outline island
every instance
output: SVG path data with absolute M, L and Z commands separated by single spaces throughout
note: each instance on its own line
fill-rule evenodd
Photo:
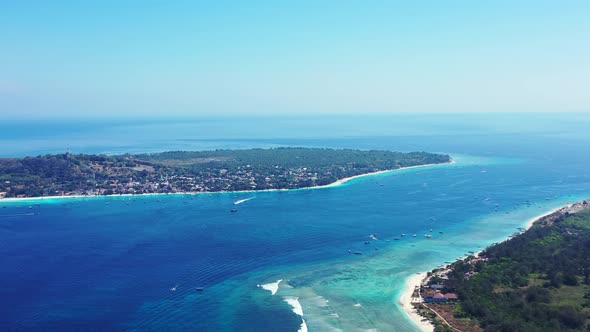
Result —
M 198 151 L 179 151 L 144 154 L 105 155 L 75 154 L 70 153 L 21 158 L 0 158 L 0 198 L 17 198 L 69 196 L 125 195 L 213 192 L 295 189 L 329 185 L 340 180 L 360 175 L 409 167 L 452 162 L 448 155 L 422 152 L 403 153 L 390 151 L 312 148 L 273 148 L 263 149 Z
M 590 326 L 590 202 L 584 201 L 560 209 L 536 220 L 529 230 L 521 229 L 506 241 L 494 245 L 477 254 L 472 254 L 445 267 L 428 273 L 421 286 L 416 288 L 413 295 L 415 307 L 421 315 L 432 322 L 436 331 L 587 331 Z

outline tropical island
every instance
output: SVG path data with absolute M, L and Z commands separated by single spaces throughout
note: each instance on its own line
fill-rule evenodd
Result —
M 419 152 L 404 153 L 391 151 L 311 148 L 275 148 L 263 149 L 200 151 L 180 151 L 144 154 L 105 155 L 73 154 L 68 153 L 33 157 L 0 159 L 0 198 L 21 198 L 55 196 L 83 196 L 167 193 L 228 192 L 235 191 L 295 189 L 328 185 L 342 179 L 375 172 L 432 164 L 448 163 L 452 160 L 448 155 Z
M 590 326 L 590 202 L 584 201 L 560 209 L 536 220 L 531 228 L 525 231 L 521 229 L 508 240 L 491 246 L 479 254 L 474 254 L 440 269 L 432 270 L 414 292 L 414 306 L 421 315 L 432 322 L 436 331 L 586 331 Z

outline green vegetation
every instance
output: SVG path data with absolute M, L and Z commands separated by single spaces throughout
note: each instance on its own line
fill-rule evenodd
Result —
M 451 271 L 447 273 L 449 279 L 444 282 L 448 290 L 456 292 L 461 300 L 459 308 L 455 310 L 456 315 L 476 319 L 486 331 L 588 331 L 590 319 L 590 210 L 587 201 L 579 204 L 584 210 L 574 214 L 566 212 L 551 219 L 550 223 L 538 223 L 529 230 L 509 240 L 486 249 L 479 260 L 472 257 L 451 265 Z
M 278 148 L 273 149 L 225 150 L 189 152 L 184 151 L 149 154 L 112 156 L 100 155 L 79 155 L 67 154 L 30 157 L 19 159 L 0 159 L 0 193 L 4 193 L 5 197 L 30 197 L 64 195 L 93 195 L 227 191 L 302 188 L 328 184 L 346 177 L 383 170 L 426 164 L 449 162 L 449 156 L 422 152 L 402 153 L 387 151 L 373 151 L 302 148 Z

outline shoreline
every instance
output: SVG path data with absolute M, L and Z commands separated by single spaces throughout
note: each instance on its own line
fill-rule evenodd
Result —
M 437 166 L 443 165 L 456 164 L 456 163 L 452 158 L 449 162 L 439 163 L 435 163 L 403 167 L 395 169 L 372 172 L 353 176 L 337 180 L 329 184 L 309 187 L 295 188 L 252 190 L 228 191 L 196 192 L 153 193 L 133 194 L 92 195 L 74 195 L 52 196 L 28 197 L 17 198 L 13 197 L 7 198 L 0 198 L 0 203 L 5 202 L 14 202 L 59 199 L 93 198 L 126 197 L 164 196 L 171 195 L 190 195 L 225 194 L 257 193 L 272 192 L 281 192 L 303 190 L 312 190 L 336 187 L 347 183 L 353 180 L 360 178 L 394 172 L 404 170 Z
M 399 304 L 408 319 L 424 332 L 432 332 L 434 329 L 434 325 L 429 321 L 431 320 L 424 321 L 425 317 L 421 316 L 414 308 L 412 301 L 412 296 L 416 287 L 418 287 L 427 279 L 427 272 L 420 272 L 415 275 L 408 278 L 406 282 L 404 290 L 398 301 Z M 536 223 L 546 218 L 561 212 L 568 212 L 573 209 L 582 204 L 585 200 L 578 202 L 565 205 L 552 210 L 529 219 L 525 224 L 523 228 L 523 232 L 528 231 Z M 477 252 L 473 255 L 477 256 L 481 255 L 485 249 Z M 505 241 L 509 240 L 511 238 L 507 237 Z
M 414 325 L 424 332 L 433 332 L 435 327 L 429 320 L 424 320 L 424 317 L 420 315 L 414 307 L 412 302 L 413 294 L 416 288 L 420 286 L 424 280 L 426 276 L 426 272 L 422 272 L 408 278 L 405 284 L 405 288 L 401 296 L 398 301 L 399 306 L 406 315 L 407 318 L 414 323 Z
M 523 227 L 525 231 L 529 230 L 534 224 L 544 218 L 561 211 L 561 210 L 565 210 L 572 207 L 573 206 L 579 203 L 575 203 L 571 204 L 568 204 L 564 206 L 557 208 L 554 209 L 549 212 L 539 215 L 528 220 L 524 227 Z

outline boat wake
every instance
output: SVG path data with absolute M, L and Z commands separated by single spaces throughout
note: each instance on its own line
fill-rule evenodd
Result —
M 234 205 L 238 205 L 253 199 L 256 197 L 251 197 L 249 198 L 238 200 L 233 203 Z

